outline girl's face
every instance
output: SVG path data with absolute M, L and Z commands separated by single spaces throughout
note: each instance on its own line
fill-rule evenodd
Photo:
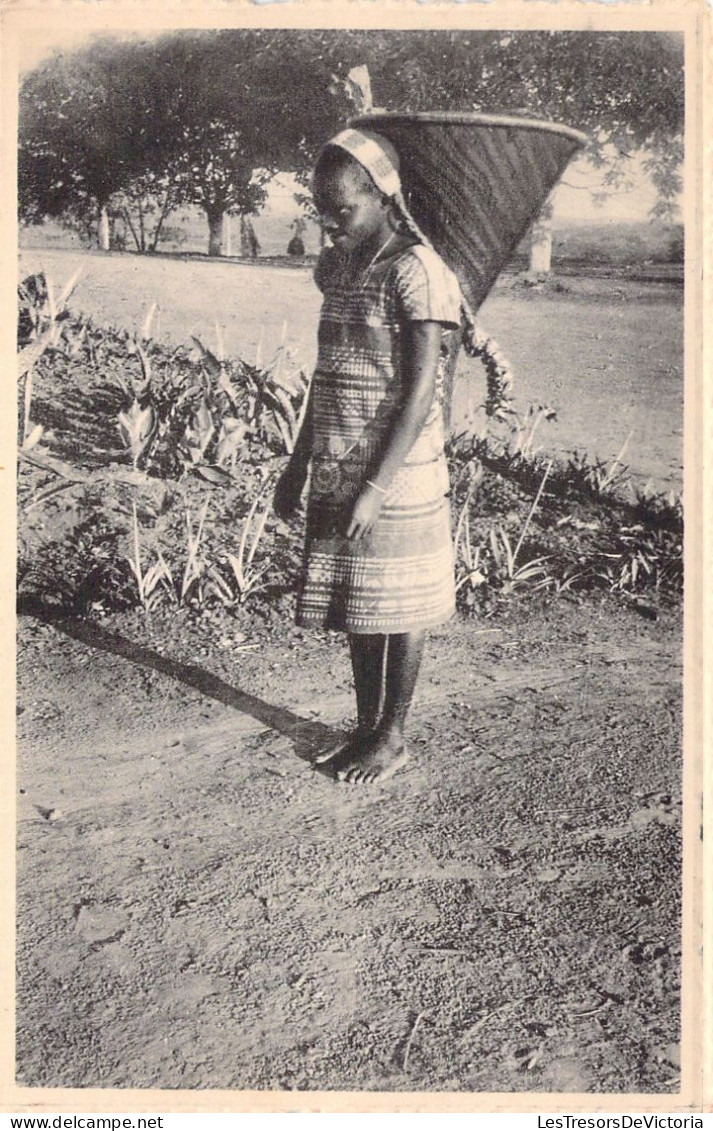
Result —
M 335 246 L 346 253 L 352 253 L 361 249 L 367 253 L 377 246 L 390 231 L 388 223 L 388 205 L 375 189 L 371 190 L 365 180 L 366 174 L 361 174 L 359 169 L 346 168 L 326 175 L 316 174 L 313 184 L 313 198 L 324 228 Z

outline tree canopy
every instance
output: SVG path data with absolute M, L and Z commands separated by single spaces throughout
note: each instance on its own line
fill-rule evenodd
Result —
M 603 167 L 611 185 L 625 176 L 632 151 L 646 151 L 648 170 L 659 192 L 658 212 L 666 214 L 679 192 L 684 116 L 683 36 L 668 33 L 573 31 L 382 31 L 303 29 L 223 29 L 172 33 L 144 42 L 97 40 L 79 52 L 53 57 L 25 78 L 20 95 L 20 203 L 24 218 L 58 214 L 67 209 L 100 208 L 139 177 L 169 177 L 176 186 L 175 199 L 199 203 L 210 220 L 230 211 L 247 214 L 261 207 L 264 179 L 277 169 L 305 174 L 321 144 L 351 113 L 346 76 L 359 63 L 369 68 L 376 106 L 403 111 L 434 109 L 516 113 L 562 122 L 585 131 L 590 139 L 589 157 Z
M 79 53 L 55 55 L 25 78 L 21 88 L 19 127 L 19 181 L 21 210 L 25 216 L 54 215 L 68 207 L 80 208 L 90 202 L 104 206 L 112 194 L 128 185 L 133 177 L 143 173 L 159 139 L 152 107 L 152 75 L 145 58 L 133 44 L 101 39 Z

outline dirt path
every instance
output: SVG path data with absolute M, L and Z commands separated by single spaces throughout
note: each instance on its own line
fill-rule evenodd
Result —
M 22 618 L 20 665 L 18 1064 L 20 1081 L 32 1086 L 409 1090 L 666 1092 L 678 1089 L 680 635 L 672 613 L 652 623 L 610 604 L 559 603 L 492 622 L 458 621 L 432 636 L 412 725 L 414 759 L 391 783 L 365 790 L 334 782 L 311 768 L 309 756 L 352 711 L 347 657 L 341 638 L 268 625 L 201 656 L 200 630 L 128 618 L 98 625 Z

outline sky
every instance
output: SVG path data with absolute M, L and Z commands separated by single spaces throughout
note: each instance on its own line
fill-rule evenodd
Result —
M 608 194 L 605 204 L 597 204 L 593 196 L 603 188 L 602 173 L 580 158 L 570 165 L 554 197 L 554 222 L 558 223 L 586 225 L 646 221 L 656 200 L 656 192 L 643 168 L 643 156 L 631 160 L 630 186 Z M 82 29 L 55 26 L 43 28 L 23 29 L 19 37 L 19 66 L 21 75 L 32 69 L 55 51 L 72 51 L 103 32 L 95 27 Z M 165 33 L 166 28 L 129 32 L 123 29 L 116 33 L 107 25 L 106 33 L 119 35 L 123 38 L 146 38 L 151 35 Z

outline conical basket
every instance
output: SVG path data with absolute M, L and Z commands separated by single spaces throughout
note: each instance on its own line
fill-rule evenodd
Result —
M 572 128 L 552 123 L 494 115 L 441 112 L 405 114 L 376 111 L 349 121 L 353 128 L 367 128 L 388 138 L 399 154 L 404 195 L 412 215 L 444 259 L 455 270 L 473 311 L 477 310 L 574 154 L 584 146 L 587 137 Z

